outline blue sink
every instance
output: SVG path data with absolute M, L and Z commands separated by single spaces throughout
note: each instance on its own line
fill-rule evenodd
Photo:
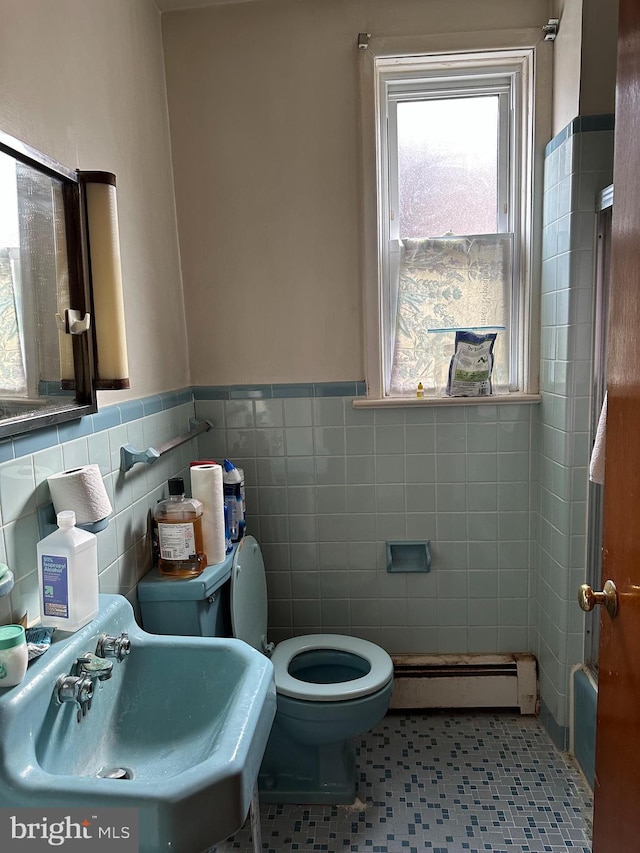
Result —
M 47 653 L 30 665 L 26 678 L 19 686 L 0 691 L 0 806 L 127 807 L 138 809 L 141 853 L 198 853 L 236 831 L 244 822 L 275 713 L 275 692 L 271 662 L 245 643 L 231 639 L 183 637 L 149 634 L 137 627 L 130 603 L 121 596 L 103 595 L 99 615 L 79 632 L 56 639 Z M 73 674 L 76 658 L 95 651 L 99 634 L 117 635 L 127 631 L 131 642 L 131 653 L 120 662 L 114 661 L 111 679 L 96 683 L 90 709 L 78 720 L 78 704 L 59 704 L 54 694 L 58 676 Z

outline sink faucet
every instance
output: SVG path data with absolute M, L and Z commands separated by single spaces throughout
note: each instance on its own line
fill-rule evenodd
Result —
M 76 703 L 78 707 L 77 716 L 78 723 L 85 716 L 91 707 L 95 682 L 108 680 L 112 675 L 113 663 L 88 652 L 76 659 L 72 674 L 59 676 L 56 682 L 54 693 L 56 701 L 59 705 L 67 703 Z
M 77 717 L 77 721 L 80 722 L 82 716 L 86 716 L 87 711 L 90 709 L 94 686 L 92 679 L 87 676 L 69 675 L 62 675 L 57 678 L 54 694 L 58 705 L 73 702 L 78 705 Z
M 78 705 L 77 717 L 78 723 L 91 707 L 96 681 L 105 681 L 111 678 L 113 673 L 113 661 L 106 658 L 115 658 L 119 663 L 131 652 L 131 644 L 126 631 L 117 636 L 103 634 L 99 636 L 95 654 L 88 652 L 77 658 L 71 674 L 58 676 L 53 694 L 58 705 L 74 702 Z
M 120 663 L 131 651 L 131 643 L 126 632 L 122 632 L 119 636 L 112 636 L 104 634 L 99 636 L 95 654 L 100 658 L 115 657 Z
M 98 680 L 103 681 L 107 680 L 112 677 L 113 662 L 109 661 L 90 653 L 86 653 L 77 659 L 75 667 L 77 675 L 89 677 L 92 681 Z

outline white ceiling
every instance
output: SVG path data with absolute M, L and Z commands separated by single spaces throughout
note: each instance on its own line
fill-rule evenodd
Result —
M 156 5 L 161 12 L 206 7 L 206 6 L 223 5 L 233 3 L 237 3 L 256 2 L 256 0 L 155 0 Z

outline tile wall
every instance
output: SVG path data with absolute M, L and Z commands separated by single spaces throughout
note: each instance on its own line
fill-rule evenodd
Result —
M 245 469 L 250 531 L 261 540 L 268 571 L 271 628 L 275 639 L 313 630 L 352 632 L 381 644 L 393 652 L 485 652 L 530 650 L 535 636 L 530 590 L 532 428 L 535 406 L 515 404 L 355 411 L 350 402 L 363 389 L 359 383 L 333 385 L 190 389 L 109 407 L 86 419 L 0 443 L 1 558 L 13 569 L 17 583 L 12 593 L 0 600 L 0 623 L 37 613 L 36 543 L 40 537 L 36 510 L 50 500 L 46 476 L 87 462 L 99 464 L 115 512 L 110 525 L 97 535 L 101 591 L 125 594 L 135 603 L 135 585 L 149 567 L 148 517 L 170 476 L 188 476 L 188 462 L 195 457 L 231 458 Z M 121 445 L 155 446 L 186 430 L 194 411 L 197 419 L 210 419 L 214 428 L 149 466 L 137 465 L 124 476 L 119 470 Z M 432 568 L 429 574 L 387 574 L 386 540 L 423 539 L 431 541 Z
M 353 388 L 344 390 L 345 396 L 281 396 L 289 390 L 269 386 L 246 391 L 247 399 L 205 399 L 229 395 L 225 389 L 196 389 L 195 416 L 214 422 L 215 428 L 199 438 L 200 455 L 218 460 L 227 455 L 244 468 L 247 489 L 248 529 L 260 540 L 267 567 L 272 640 L 314 631 L 352 633 L 380 644 L 393 653 L 526 651 L 532 647 L 529 562 L 531 534 L 532 405 L 509 404 L 364 410 L 352 408 Z M 432 568 L 430 573 L 389 574 L 386 570 L 386 540 L 431 541 Z
M 163 495 L 164 486 L 169 476 L 188 476 L 188 463 L 196 453 L 196 439 L 163 456 L 152 466 L 137 465 L 124 476 L 120 471 L 120 446 L 130 444 L 137 449 L 158 445 L 186 431 L 193 413 L 193 396 L 190 388 L 183 390 L 109 407 L 92 416 L 0 443 L 0 561 L 7 563 L 14 573 L 16 583 L 11 593 L 0 599 L 0 624 L 15 621 L 26 613 L 31 620 L 39 614 L 37 578 L 36 544 L 39 538 L 37 508 L 51 501 L 46 478 L 51 474 L 89 463 L 99 464 L 114 513 L 108 527 L 97 534 L 101 593 L 123 593 L 134 603 L 137 582 L 150 566 L 148 527 L 149 510 Z
M 590 442 L 594 298 L 594 250 L 596 238 L 595 208 L 597 193 L 612 182 L 613 146 L 613 116 L 578 117 L 546 147 L 541 316 L 541 402 L 534 454 L 534 466 L 539 493 L 535 521 L 537 532 L 532 564 L 538 629 L 538 656 L 543 718 L 556 743 L 564 749 L 568 744 L 570 668 L 583 660 L 584 617 L 577 604 L 577 587 L 585 582 L 588 467 L 591 447 Z

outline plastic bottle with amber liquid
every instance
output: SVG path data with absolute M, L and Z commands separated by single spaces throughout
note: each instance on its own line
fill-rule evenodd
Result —
M 203 506 L 199 500 L 192 498 L 185 498 L 184 479 L 176 477 L 168 480 L 169 498 L 158 503 L 153 514 L 157 525 L 159 553 L 158 568 L 162 574 L 178 578 L 196 577 L 203 571 L 207 564 L 207 558 L 204 551 L 202 522 Z

